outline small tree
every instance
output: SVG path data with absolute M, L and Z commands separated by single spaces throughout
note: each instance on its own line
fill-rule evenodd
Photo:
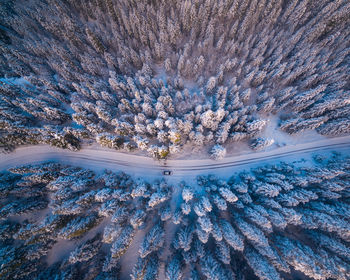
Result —
M 214 160 L 219 160 L 224 158 L 226 154 L 226 149 L 220 145 L 215 145 L 211 150 L 210 152 L 211 156 Z

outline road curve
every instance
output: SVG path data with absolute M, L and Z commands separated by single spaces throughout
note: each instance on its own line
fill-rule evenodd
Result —
M 246 154 L 228 157 L 220 161 L 214 161 L 210 159 L 186 160 L 167 160 L 164 167 L 164 163 L 156 161 L 150 158 L 143 156 L 132 155 L 102 148 L 98 146 L 85 146 L 80 151 L 76 152 L 54 148 L 47 145 L 25 146 L 17 149 L 13 152 L 8 154 L 0 154 L 0 171 L 17 165 L 32 163 L 37 163 L 47 161 L 59 161 L 63 163 L 71 164 L 93 169 L 97 171 L 105 169 L 120 170 L 143 177 L 152 177 L 161 175 L 161 171 L 165 169 L 172 170 L 175 177 L 185 177 L 208 173 L 225 173 L 235 167 L 275 159 L 280 159 L 284 157 L 296 156 L 305 153 L 330 150 L 339 150 L 343 152 L 350 152 L 350 136 L 331 138 L 302 144 L 292 145 L 277 148 L 266 151 L 246 153 Z

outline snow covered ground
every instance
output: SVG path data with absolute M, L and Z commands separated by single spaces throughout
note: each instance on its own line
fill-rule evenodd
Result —
M 77 152 L 55 148 L 47 145 L 27 146 L 17 148 L 14 152 L 7 154 L 1 154 L 0 159 L 0 170 L 6 169 L 17 165 L 42 162 L 51 160 L 92 169 L 95 171 L 101 171 L 105 169 L 114 170 L 121 170 L 137 177 L 149 178 L 162 177 L 162 170 L 172 170 L 173 174 L 167 178 L 170 183 L 186 179 L 186 181 L 193 179 L 198 175 L 203 174 L 216 174 L 225 177 L 232 175 L 232 169 L 236 170 L 238 166 L 246 166 L 249 164 L 252 168 L 254 163 L 261 163 L 261 161 L 273 160 L 278 161 L 286 157 L 298 160 L 312 152 L 327 150 L 329 151 L 334 150 L 345 152 L 350 152 L 350 135 L 345 137 L 329 138 L 300 144 L 292 144 L 259 152 L 253 152 L 237 153 L 236 155 L 227 157 L 219 161 L 214 161 L 210 159 L 197 159 L 157 161 L 149 157 L 127 154 L 108 149 L 103 148 L 97 145 L 83 147 L 83 149 Z

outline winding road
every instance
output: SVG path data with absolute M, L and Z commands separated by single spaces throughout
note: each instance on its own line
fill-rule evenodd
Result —
M 161 176 L 163 170 L 172 170 L 173 174 L 170 178 L 183 178 L 194 177 L 199 174 L 219 173 L 223 175 L 230 173 L 234 167 L 243 166 L 249 164 L 261 163 L 273 160 L 280 160 L 285 157 L 299 159 L 304 156 L 302 154 L 313 152 L 330 151 L 335 150 L 350 154 L 350 136 L 343 136 L 345 137 L 330 138 L 302 144 L 290 145 L 259 152 L 252 152 L 235 156 L 231 156 L 219 161 L 214 161 L 210 159 L 186 160 L 167 160 L 166 163 L 156 161 L 148 157 L 127 154 L 104 148 L 96 145 L 90 146 L 85 146 L 79 151 L 75 152 L 51 147 L 47 145 L 25 146 L 18 148 L 13 152 L 8 154 L 0 154 L 0 171 L 18 165 L 32 163 L 37 163 L 47 161 L 58 161 L 63 163 L 70 164 L 92 169 L 97 171 L 105 169 L 116 170 L 121 170 L 139 177 L 157 177 Z

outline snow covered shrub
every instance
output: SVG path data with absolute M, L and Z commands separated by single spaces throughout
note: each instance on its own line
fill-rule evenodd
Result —
M 224 158 L 226 154 L 226 149 L 220 145 L 215 145 L 211 150 L 210 152 L 211 156 L 214 160 L 219 160 Z
M 272 139 L 260 138 L 256 138 L 251 141 L 250 146 L 253 150 L 261 150 L 273 144 L 274 142 L 274 140 Z
M 102 244 L 100 241 L 100 236 L 96 235 L 94 238 L 87 241 L 83 244 L 78 247 L 71 253 L 69 257 L 69 261 L 70 263 L 83 262 L 88 260 L 94 257 L 98 252 L 99 251 Z

